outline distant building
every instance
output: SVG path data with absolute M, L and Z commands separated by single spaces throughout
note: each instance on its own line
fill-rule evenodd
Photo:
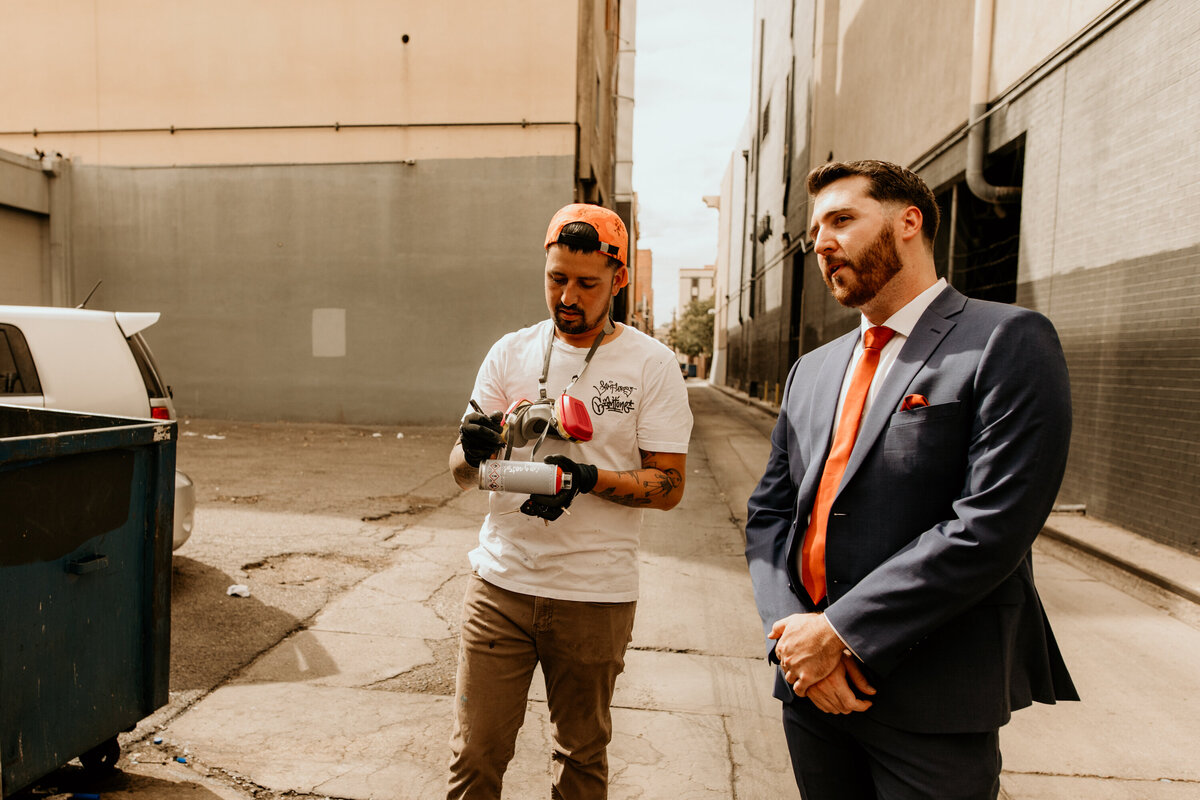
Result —
M 499 334 L 544 318 L 542 237 L 553 211 L 569 202 L 593 202 L 618 210 L 636 238 L 632 169 L 634 0 L 425 1 L 265 3 L 218 0 L 197 4 L 64 0 L 49 18 L 39 4 L 6 6 L 0 69 L 8 76 L 0 111 L 0 188 L 0 277 L 7 303 L 74 305 L 101 279 L 94 306 L 164 312 L 151 334 L 156 355 L 174 381 L 177 405 L 183 415 L 360 422 L 451 421 L 464 405 L 479 362 Z M 628 319 L 624 294 L 616 305 L 617 318 Z
M 613 199 L 612 206 L 626 223 L 630 239 L 627 265 L 630 271 L 630 286 L 635 282 L 639 266 L 637 262 L 637 243 L 640 236 L 638 223 L 637 196 L 633 189 L 633 128 L 635 88 L 636 24 L 636 0 L 618 0 L 617 49 L 615 97 L 607 98 L 615 104 Z M 632 323 L 634 300 L 626 289 L 615 298 L 613 306 L 613 317 L 619 321 Z
M 721 186 L 719 238 L 717 373 L 726 384 L 775 403 L 795 359 L 856 326 L 859 315 L 833 302 L 819 274 L 808 231 L 810 211 L 804 179 L 810 169 L 832 159 L 882 158 L 908 166 L 922 175 L 938 197 L 943 220 L 934 251 L 939 272 L 968 296 L 1020 304 L 1047 314 L 1059 331 L 1071 372 L 1074 414 L 1070 459 L 1059 501 L 1085 506 L 1088 514 L 1193 552 L 1200 552 L 1200 368 L 1200 150 L 1195 143 L 1200 124 L 1200 6 L 1188 0 L 1081 0 L 1069 3 L 993 0 L 901 3 L 819 0 L 812 3 L 756 3 L 752 106 Z
M 654 328 L 653 254 L 650 249 L 638 249 L 636 253 L 636 267 L 630 295 L 631 323 L 635 328 L 653 335 Z
M 682 268 L 678 270 L 679 292 L 678 302 L 675 318 L 678 322 L 692 302 L 709 300 L 713 298 L 714 288 L 715 266 L 709 266 L 701 268 Z M 693 377 L 707 378 L 710 355 L 689 356 L 677 351 L 677 357 L 681 363 L 687 365 L 688 374 Z
M 679 268 L 679 297 L 677 309 L 677 314 L 682 315 L 688 304 L 694 301 L 703 301 L 713 298 L 715 270 L 715 266 L 708 266 L 701 268 Z

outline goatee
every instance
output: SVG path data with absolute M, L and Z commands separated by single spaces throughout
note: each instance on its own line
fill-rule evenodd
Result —
M 884 226 L 875 239 L 855 260 L 841 259 L 826 263 L 827 269 L 839 265 L 838 273 L 842 279 L 822 271 L 823 278 L 836 300 L 845 307 L 857 308 L 872 300 L 901 269 L 902 265 L 895 243 L 894 235 L 890 227 Z
M 554 316 L 554 323 L 557 329 L 564 334 L 573 335 L 583 334 L 595 326 L 589 325 L 582 310 L 564 307 L 559 306 L 555 311 Z M 577 315 L 572 319 L 564 319 L 561 313 L 566 311 L 574 312 Z

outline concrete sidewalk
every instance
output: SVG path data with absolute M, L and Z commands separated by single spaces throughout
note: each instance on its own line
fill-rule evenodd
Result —
M 199 692 L 144 724 L 127 742 L 119 780 L 103 792 L 105 800 L 269 800 L 283 796 L 353 800 L 444 797 L 459 611 L 486 498 L 479 492 L 459 493 L 445 469 L 444 445 L 408 447 L 403 466 L 430 510 L 377 533 L 390 549 L 367 550 L 359 520 L 309 514 L 303 518 L 371 567 L 369 576 L 337 592 L 296 630 L 209 693 Z M 684 502 L 672 512 L 646 512 L 641 553 L 642 596 L 625 674 L 619 679 L 614 711 L 610 798 L 798 799 L 790 768 L 743 552 L 746 501 L 766 464 L 775 410 L 705 383 L 688 381 L 695 419 Z M 1200 589 L 1200 560 L 1076 514 L 1056 514 L 1035 549 L 1039 589 L 1084 702 L 1022 710 L 1003 731 L 1002 797 L 1012 800 L 1179 800 L 1200 797 L 1200 699 L 1194 675 L 1200 656 L 1200 608 L 1188 594 Z M 506 784 L 505 798 L 546 797 L 549 790 L 550 731 L 541 679 L 537 678 Z M 300 525 L 290 506 L 264 503 L 204 508 L 206 526 L 227 528 L 233 542 Z M 290 546 L 321 551 L 323 539 L 310 532 Z M 236 459 L 237 437 L 229 437 L 226 453 Z M 399 496 L 376 499 L 406 508 Z M 224 493 L 250 491 L 222 483 Z M 257 584 L 255 598 L 272 596 Z
M 1043 602 L 1083 701 L 1019 710 L 1000 733 L 1004 758 L 1001 797 L 1010 800 L 1174 800 L 1200 797 L 1200 760 L 1195 756 L 1200 738 L 1200 699 L 1195 674 L 1200 657 L 1200 559 L 1074 511 L 1054 512 L 1035 545 L 1035 570 Z M 725 402 L 737 403 L 773 424 L 778 409 L 718 386 Z
M 1183 553 L 1179 549 L 1156 542 L 1124 529 L 1087 516 L 1084 509 L 1067 508 L 1054 512 L 1042 531 L 1042 538 L 1060 543 L 1076 551 L 1079 559 L 1101 563 L 1126 575 L 1116 579 L 1124 583 L 1132 579 L 1147 583 L 1191 605 L 1200 605 L 1200 556 Z M 759 412 L 774 423 L 779 409 L 769 403 L 746 395 L 730 388 L 713 384 L 712 388 L 734 401 Z
M 170 754 L 186 751 L 190 767 L 275 792 L 336 798 L 434 798 L 444 791 L 454 676 L 431 677 L 430 690 L 420 691 L 411 678 L 454 643 L 470 551 L 487 503 L 484 494 L 467 491 L 405 531 L 393 563 L 337 598 L 308 624 L 174 720 L 162 734 Z M 737 516 L 765 458 L 763 433 L 743 423 L 728 431 L 725 414 L 700 411 L 689 459 L 685 501 L 671 513 L 646 512 L 640 563 L 642 593 L 632 643 L 614 702 L 614 739 L 610 748 L 611 798 L 798 798 L 770 689 L 773 673 L 765 660 Z M 536 676 L 526 719 L 506 781 L 505 797 L 543 797 L 549 793 L 550 728 L 541 678 Z M 703 384 L 694 384 L 693 399 L 716 395 Z

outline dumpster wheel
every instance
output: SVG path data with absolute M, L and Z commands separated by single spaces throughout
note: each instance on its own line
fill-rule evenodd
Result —
M 107 772 L 116 768 L 120 755 L 120 747 L 117 737 L 115 736 L 79 756 L 81 762 L 84 768 L 93 772 Z

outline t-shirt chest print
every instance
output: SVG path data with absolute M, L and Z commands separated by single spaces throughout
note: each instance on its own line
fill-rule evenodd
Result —
M 593 385 L 593 396 L 590 402 L 592 412 L 598 416 L 611 412 L 623 414 L 628 414 L 634 411 L 636 407 L 636 402 L 632 397 L 637 387 L 623 385 L 615 381 L 602 380 Z

